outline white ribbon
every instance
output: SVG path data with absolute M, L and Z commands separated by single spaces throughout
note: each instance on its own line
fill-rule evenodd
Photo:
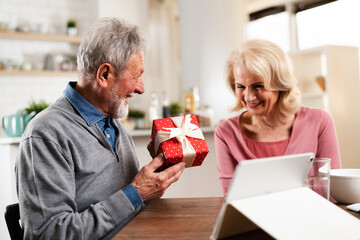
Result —
M 182 145 L 183 151 L 183 162 L 185 162 L 185 167 L 191 167 L 194 161 L 196 156 L 196 152 L 191 144 L 187 138 L 190 137 L 200 139 L 204 139 L 203 133 L 199 127 L 191 122 L 191 116 L 192 115 L 188 114 L 184 116 L 186 117 L 181 116 L 177 117 L 172 117 L 171 120 L 173 121 L 177 128 L 163 128 L 171 131 L 170 132 L 164 131 L 158 131 L 156 135 L 154 146 L 157 151 L 161 143 L 175 137 Z

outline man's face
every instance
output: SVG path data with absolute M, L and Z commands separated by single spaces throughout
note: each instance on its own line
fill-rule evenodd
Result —
M 145 91 L 143 82 L 142 75 L 144 71 L 144 60 L 142 52 L 137 52 L 132 54 L 129 60 L 128 66 L 126 70 L 120 79 L 116 79 L 110 91 L 111 95 L 111 107 L 110 116 L 113 118 L 123 118 L 127 116 L 128 112 L 128 99 L 132 97 L 134 93 L 141 94 Z

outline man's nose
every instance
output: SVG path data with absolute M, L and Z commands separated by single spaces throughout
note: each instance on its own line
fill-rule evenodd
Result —
M 144 83 L 142 77 L 141 77 L 138 82 L 135 89 L 135 93 L 139 94 L 143 94 L 145 91 Z

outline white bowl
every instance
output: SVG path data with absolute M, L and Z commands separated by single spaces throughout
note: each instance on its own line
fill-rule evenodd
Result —
M 360 169 L 334 169 L 330 171 L 330 193 L 333 198 L 338 202 L 347 204 L 360 203 Z

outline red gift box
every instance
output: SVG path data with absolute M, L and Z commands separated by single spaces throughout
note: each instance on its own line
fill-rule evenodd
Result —
M 166 118 L 153 120 L 151 138 L 154 143 L 155 151 L 157 147 L 157 154 L 164 153 L 165 161 L 160 169 L 163 170 L 181 161 L 185 162 L 187 167 L 200 166 L 209 152 L 207 145 L 198 123 L 196 116 L 188 114 L 189 115 L 170 118 Z

